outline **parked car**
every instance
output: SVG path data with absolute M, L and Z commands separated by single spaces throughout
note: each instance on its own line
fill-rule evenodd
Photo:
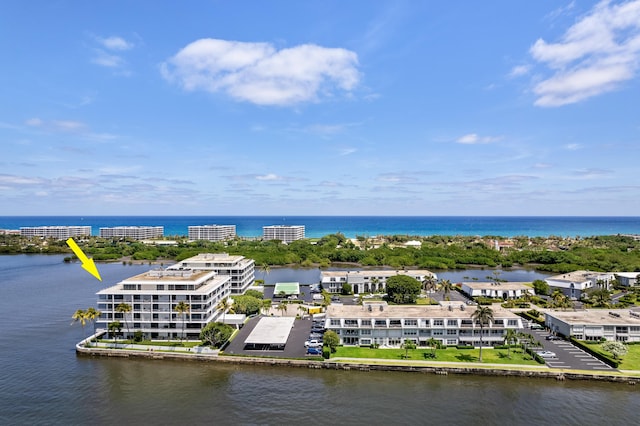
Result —
M 322 341 L 323 337 L 323 334 L 321 333 L 311 333 L 309 336 L 309 340 L 311 340 L 313 339 Z
M 310 355 L 322 355 L 322 348 L 320 347 L 310 347 L 308 348 L 307 349 L 307 354 Z
M 545 358 L 555 358 L 556 356 L 557 355 L 553 352 L 549 351 L 539 351 L 537 352 L 536 352 L 540 357 Z
M 556 340 L 560 340 L 562 339 L 558 336 L 554 335 L 548 335 L 547 337 L 546 335 L 546 340 L 554 341 Z
M 530 329 L 535 330 L 540 330 L 544 329 L 544 327 L 538 323 L 532 322 L 530 325 Z
M 317 339 L 310 339 L 310 340 L 304 342 L 305 347 L 309 348 L 318 347 L 322 347 L 323 344 L 322 341 L 321 341 Z

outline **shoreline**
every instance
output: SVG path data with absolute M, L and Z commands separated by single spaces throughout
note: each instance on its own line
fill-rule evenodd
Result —
M 590 381 L 601 381 L 631 385 L 640 384 L 640 371 L 637 376 L 622 373 L 618 374 L 611 374 L 593 373 L 589 371 L 553 369 L 547 367 L 517 366 L 505 366 L 498 364 L 487 365 L 486 367 L 456 365 L 456 363 L 443 363 L 424 361 L 397 361 L 382 360 L 375 362 L 350 358 L 336 358 L 334 362 L 330 360 L 274 358 L 251 357 L 213 354 L 209 354 L 144 351 L 121 349 L 99 348 L 85 348 L 80 341 L 76 346 L 76 356 L 96 357 L 139 358 L 151 360 L 172 360 L 210 362 L 220 362 L 228 364 L 236 364 L 277 367 L 287 367 L 369 372 L 370 371 L 390 371 L 442 375 L 467 375 L 509 377 L 528 377 L 548 379 L 553 379 L 559 381 L 571 380 Z

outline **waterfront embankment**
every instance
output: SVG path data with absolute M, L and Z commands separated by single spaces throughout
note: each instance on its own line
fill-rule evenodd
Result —
M 551 369 L 545 366 L 513 365 L 469 363 L 456 363 L 432 361 L 392 360 L 347 358 L 336 358 L 327 360 L 309 359 L 298 359 L 234 356 L 225 355 L 215 351 L 203 351 L 195 349 L 179 352 L 172 348 L 162 347 L 150 347 L 146 350 L 130 345 L 127 349 L 108 347 L 84 347 L 84 341 L 76 344 L 76 353 L 81 356 L 136 358 L 152 360 L 171 360 L 215 362 L 229 364 L 240 364 L 262 366 L 364 371 L 385 371 L 406 372 L 441 375 L 466 375 L 512 377 L 525 377 L 551 379 L 561 381 L 565 380 L 602 381 L 634 385 L 640 382 L 640 374 L 615 372 L 607 373 L 575 370 Z

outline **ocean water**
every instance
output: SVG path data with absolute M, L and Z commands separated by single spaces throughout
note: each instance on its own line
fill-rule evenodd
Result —
M 343 371 L 219 364 L 199 362 L 77 357 L 73 345 L 90 331 L 91 326 L 70 325 L 73 311 L 96 305 L 95 292 L 104 286 L 148 269 L 148 265 L 101 264 L 102 284 L 94 279 L 76 264 L 66 264 L 60 255 L 0 255 L 0 314 L 2 319 L 0 361 L 0 425 L 112 425 L 116 424 L 167 425 L 289 425 L 327 423 L 357 425 L 402 425 L 406 424 L 457 425 L 636 425 L 640 396 L 637 386 L 597 382 L 448 375 L 444 376 L 415 373 Z
M 0 216 L 0 229 L 16 229 L 29 226 L 78 225 L 92 226 L 92 233 L 98 236 L 100 227 L 130 226 L 164 226 L 164 235 L 187 235 L 189 225 L 225 224 L 236 225 L 237 235 L 245 237 L 256 237 L 262 235 L 262 227 L 269 225 L 305 225 L 306 237 L 315 238 L 338 232 L 352 239 L 357 236 L 396 235 L 408 235 L 421 236 L 438 235 L 523 236 L 563 236 L 568 237 L 625 234 L 640 234 L 640 217 L 473 217 L 451 216 L 444 217 L 426 216 L 168 216 Z

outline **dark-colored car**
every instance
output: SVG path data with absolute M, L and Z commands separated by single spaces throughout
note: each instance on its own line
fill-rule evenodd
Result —
M 310 355 L 322 355 L 322 348 L 320 347 L 310 347 L 308 348 L 307 349 L 307 354 Z

